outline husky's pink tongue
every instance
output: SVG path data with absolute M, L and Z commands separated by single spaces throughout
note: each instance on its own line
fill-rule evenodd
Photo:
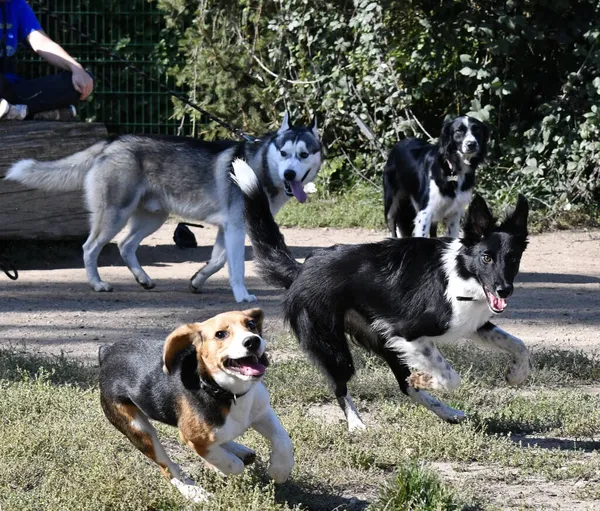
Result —
M 265 367 L 262 363 L 252 361 L 248 361 L 244 359 L 240 359 L 236 365 L 240 373 L 244 375 L 253 376 L 262 376 L 265 372 Z
M 300 181 L 295 181 L 295 180 L 289 182 L 293 195 L 295 196 L 300 203 L 304 203 L 306 201 L 307 197 L 307 196 Z
M 507 304 L 506 300 L 505 299 L 496 297 L 495 295 L 490 292 L 486 290 L 489 302 L 493 309 L 501 312 L 506 308 Z

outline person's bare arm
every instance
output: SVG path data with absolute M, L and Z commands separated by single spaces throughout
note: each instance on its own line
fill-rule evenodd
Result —
M 71 72 L 73 76 L 73 86 L 81 95 L 82 100 L 86 99 L 93 91 L 94 83 L 91 77 L 76 60 L 71 57 L 63 48 L 51 39 L 42 30 L 37 30 L 30 33 L 27 39 L 32 49 L 46 61 L 52 65 Z

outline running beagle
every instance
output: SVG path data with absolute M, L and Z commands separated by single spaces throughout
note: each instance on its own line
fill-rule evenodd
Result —
M 233 441 L 251 427 L 270 441 L 271 449 L 268 473 L 277 484 L 286 481 L 293 469 L 293 448 L 289 437 L 271 407 L 268 392 L 261 380 L 268 364 L 262 332 L 263 312 L 259 309 L 221 313 L 205 322 L 183 325 L 172 332 L 165 341 L 126 340 L 99 349 L 101 405 L 108 420 L 120 431 L 145 455 L 159 465 L 162 473 L 185 496 L 197 502 L 205 501 L 209 494 L 183 475 L 179 466 L 169 458 L 159 440 L 150 419 L 178 427 L 181 440 L 196 452 L 210 466 L 225 474 L 239 474 L 256 459 L 254 451 Z

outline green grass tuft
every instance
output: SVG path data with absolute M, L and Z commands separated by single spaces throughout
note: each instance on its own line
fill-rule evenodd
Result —
M 468 509 L 475 509 L 475 507 L 460 501 L 454 493 L 440 481 L 439 477 L 419 464 L 413 461 L 400 466 L 392 482 L 385 484 L 378 499 L 371 508 L 374 511 L 450 511 Z

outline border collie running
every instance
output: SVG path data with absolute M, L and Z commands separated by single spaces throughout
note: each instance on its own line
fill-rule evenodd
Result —
M 433 145 L 416 138 L 405 139 L 397 143 L 391 151 L 385 168 L 383 176 L 385 217 L 391 237 L 426 237 L 428 233 L 432 237 L 436 237 L 438 222 L 443 221 L 447 227 L 447 236 L 458 237 L 461 218 L 470 200 L 475 181 L 475 168 L 484 160 L 487 150 L 488 128 L 480 121 L 471 117 L 459 117 L 444 124 L 437 145 Z
M 348 337 L 364 348 L 377 354 L 390 366 L 402 391 L 415 402 L 423 405 L 446 421 L 455 422 L 464 419 L 464 413 L 447 406 L 427 393 L 424 389 L 451 390 L 459 386 L 460 378 L 436 348 L 438 342 L 469 338 L 487 347 L 509 353 L 512 359 L 506 377 L 508 384 L 517 385 L 525 381 L 531 370 L 528 351 L 523 342 L 488 321 L 506 308 L 527 242 L 528 203 L 522 195 L 498 226 L 482 197 L 476 196 L 469 207 L 461 239 L 439 238 L 388 239 L 377 243 L 335 246 L 314 251 L 302 265 L 294 260 L 270 211 L 268 200 L 251 168 L 244 161 L 236 160 L 233 164 L 235 179 L 243 192 L 247 227 L 260 273 L 269 283 L 287 289 L 284 301 L 284 315 L 298 339 L 301 346 L 331 380 L 337 399 L 347 418 L 349 430 L 364 427 L 346 387 L 355 371 Z

